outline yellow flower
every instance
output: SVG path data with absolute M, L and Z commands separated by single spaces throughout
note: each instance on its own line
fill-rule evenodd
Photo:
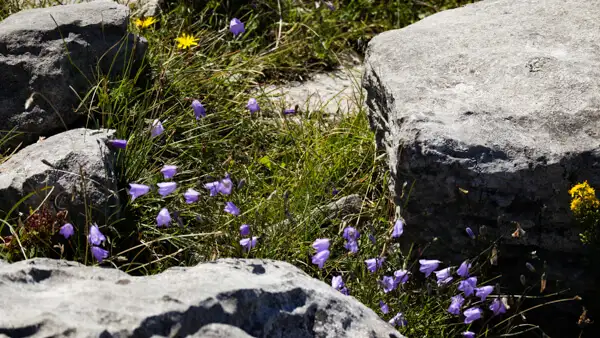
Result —
M 176 38 L 175 40 L 178 44 L 177 47 L 183 49 L 189 48 L 189 47 L 198 45 L 197 41 L 199 41 L 199 39 L 192 36 L 193 35 L 188 35 L 184 33 L 181 37 Z
M 139 18 L 137 18 L 134 22 L 135 25 L 139 28 L 141 28 L 142 27 L 144 22 Z
M 574 186 L 569 190 L 569 194 L 570 194 L 572 198 L 576 196 L 584 197 L 588 197 L 594 196 L 595 198 L 595 190 L 589 185 L 587 181 L 582 182 L 584 183 L 580 183 Z
M 582 200 L 579 198 L 574 198 L 571 203 L 570 208 L 572 212 L 577 213 L 581 208 Z
M 142 28 L 145 28 L 150 26 L 156 22 L 156 19 L 153 17 L 148 17 L 144 19 L 142 23 Z

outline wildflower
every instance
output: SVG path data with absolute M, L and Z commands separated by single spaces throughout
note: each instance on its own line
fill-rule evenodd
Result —
M 242 236 L 248 236 L 250 233 L 250 226 L 247 224 L 242 224 L 239 229 L 241 237 Z
M 465 278 L 469 277 L 469 273 L 468 271 L 471 267 L 472 266 L 468 261 L 464 261 L 460 266 L 457 271 L 457 274 L 462 277 Z
M 435 272 L 438 284 L 439 285 L 445 284 L 451 281 L 452 280 L 451 273 L 451 268 L 446 268 Z
M 364 261 L 367 265 L 367 267 L 368 271 L 372 273 L 376 271 L 377 269 L 381 267 L 385 259 L 383 258 L 371 258 L 373 259 L 368 259 Z
M 324 250 L 316 253 L 312 258 L 312 263 L 318 265 L 319 269 L 322 269 L 327 259 L 329 258 L 330 252 L 329 250 Z
M 68 223 L 67 223 L 60 227 L 59 233 L 66 239 L 67 239 L 73 235 L 74 233 L 74 228 L 72 224 Z
M 339 290 L 343 288 L 344 287 L 344 283 L 341 276 L 334 276 L 332 279 L 332 280 L 331 284 L 334 289 Z
M 156 119 L 155 119 L 152 124 L 151 131 L 151 137 L 153 138 L 158 136 L 164 132 L 164 128 L 160 120 Z
M 466 331 L 462 333 L 462 336 L 465 338 L 475 338 L 475 333 L 470 331 Z
M 130 186 L 129 193 L 131 196 L 131 201 L 133 201 L 137 198 L 149 192 L 150 188 L 149 186 L 141 184 L 130 183 L 129 186 Z
M 358 245 L 357 240 L 360 236 L 360 233 L 353 227 L 346 227 L 343 232 L 343 236 L 347 241 L 345 244 L 345 248 L 351 252 L 355 254 L 358 250 Z
M 328 250 L 330 243 L 329 239 L 325 239 L 327 238 L 323 239 L 319 239 L 315 240 L 312 246 L 317 252 Z
M 332 195 L 334 195 L 334 196 L 338 194 L 339 192 L 334 186 L 332 189 Z
M 389 313 L 389 308 L 387 304 L 385 302 L 381 301 L 379 302 L 380 308 L 383 314 L 385 314 Z
M 358 250 L 358 245 L 357 241 L 347 241 L 344 247 L 348 250 L 353 253 L 356 253 Z
M 97 246 L 91 246 L 91 250 L 92 254 L 94 257 L 98 262 L 102 262 L 104 259 L 108 257 L 108 251 L 101 248 Z
M 400 269 L 394 272 L 395 280 L 395 284 L 397 285 L 406 283 L 409 277 L 410 273 L 409 271 Z
M 206 117 L 206 111 L 204 107 L 201 103 L 201 102 L 197 100 L 193 100 L 192 105 L 193 110 L 196 118 L 198 120 L 203 117 Z
M 226 174 L 225 178 L 220 181 L 218 185 L 218 190 L 221 194 L 226 195 L 230 195 L 232 191 L 233 185 L 233 183 L 230 178 L 229 174 Z
M 290 108 L 292 109 L 285 109 L 283 113 L 286 115 L 294 114 L 296 113 L 296 109 L 294 108 Z
M 256 99 L 254 98 L 250 98 L 246 106 L 246 108 L 251 112 L 249 113 L 254 113 L 260 110 L 260 108 Z
M 407 321 L 406 320 L 401 312 L 398 313 L 398 314 L 391 319 L 390 318 L 389 324 L 391 324 L 393 326 L 400 326 L 402 327 L 407 325 Z
M 490 310 L 493 311 L 494 315 L 497 315 L 502 314 L 506 312 L 506 308 L 502 301 L 498 298 L 494 300 L 489 307 Z
M 95 224 L 90 227 L 88 238 L 89 243 L 93 245 L 99 245 L 106 240 L 106 238 L 100 231 L 97 225 Z
M 238 216 L 240 213 L 240 209 L 232 202 L 226 202 L 226 207 L 225 205 L 224 211 L 231 214 L 235 216 Z
M 184 194 L 185 202 L 188 204 L 194 203 L 194 202 L 198 201 L 200 193 L 198 192 L 193 189 L 189 188 Z
M 143 20 L 139 18 L 137 18 L 134 22 L 134 23 L 138 28 L 142 28 L 143 24 Z
M 402 220 L 398 219 L 395 223 L 393 229 L 392 235 L 391 236 L 395 238 L 398 237 L 399 237 L 403 234 L 403 230 L 404 224 Z
M 383 276 L 383 280 L 382 278 L 381 284 L 384 290 L 384 293 L 387 293 L 393 290 L 396 286 L 396 284 L 393 277 L 389 276 Z
M 464 292 L 465 296 L 469 296 L 473 294 L 476 287 L 477 281 L 477 277 L 471 277 L 464 280 L 459 283 L 458 290 L 459 290 Z
M 155 20 L 154 17 L 148 17 L 144 19 L 137 18 L 135 21 L 135 25 L 139 28 L 146 28 L 150 26 L 156 22 L 156 18 Z
M 199 44 L 197 43 L 200 39 L 193 37 L 195 36 L 189 35 L 184 33 L 179 37 L 174 40 L 177 42 L 177 47 L 181 49 L 186 49 Z
M 427 277 L 438 267 L 441 262 L 442 261 L 436 260 L 430 260 L 422 259 L 420 260 L 419 261 L 420 265 L 420 269 L 419 270 L 425 274 L 425 277 Z
M 456 315 L 460 315 L 460 310 L 463 304 L 464 300 L 464 298 L 459 294 L 460 295 L 453 296 L 451 299 L 451 304 L 447 311 L 452 314 Z
M 475 289 L 477 298 L 478 297 L 480 297 L 481 301 L 485 300 L 488 295 L 494 290 L 494 287 L 492 286 L 482 286 L 484 287 L 477 288 Z
M 204 188 L 208 189 L 210 193 L 210 196 L 216 196 L 219 190 L 219 182 L 217 181 L 213 182 L 211 182 L 204 185 Z
M 536 270 L 534 266 L 528 262 L 525 263 L 527 264 L 525 264 L 528 270 L 532 271 L 530 272 L 535 272 Z
M 158 188 L 158 193 L 163 197 L 168 195 L 175 191 L 178 185 L 174 182 L 160 182 L 162 183 L 157 183 Z
M 372 244 L 376 244 L 376 240 L 374 236 L 371 234 L 370 233 L 368 237 L 369 239 L 372 243 Z
M 242 23 L 239 19 L 235 18 L 233 18 L 230 22 L 230 32 L 233 33 L 234 36 L 236 36 L 245 32 L 244 23 Z
M 471 307 L 463 312 L 463 313 L 465 317 L 464 324 L 469 324 L 476 320 L 481 318 L 482 312 L 478 307 Z
M 249 238 L 245 238 L 240 240 L 239 242 L 243 249 L 243 250 L 247 252 L 248 251 L 256 246 L 258 237 L 254 236 L 256 237 Z
M 109 140 L 108 142 L 112 147 L 121 149 L 125 149 L 127 145 L 127 140 L 119 139 L 115 139 L 113 140 Z
M 473 231 L 470 227 L 468 227 L 465 229 L 468 235 L 471 239 L 475 239 L 476 237 Z
M 171 179 L 177 172 L 177 166 L 171 165 L 164 165 L 162 169 L 161 168 L 161 173 L 163 174 L 165 179 Z
M 156 217 L 157 225 L 158 227 L 165 226 L 167 226 L 168 228 L 170 221 L 171 223 L 171 217 L 169 212 L 167 208 L 162 208 L 159 212 L 157 218 Z

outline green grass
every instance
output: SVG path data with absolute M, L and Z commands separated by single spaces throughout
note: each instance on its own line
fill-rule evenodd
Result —
M 395 209 L 387 190 L 387 169 L 384 156 L 376 151 L 373 133 L 369 129 L 366 110 L 360 110 L 331 122 L 318 114 L 302 115 L 299 123 L 283 117 L 278 107 L 269 103 L 266 95 L 255 92 L 258 85 L 275 84 L 339 66 L 345 55 L 363 52 L 368 40 L 379 32 L 405 26 L 429 14 L 470 1 L 435 1 L 423 2 L 363 0 L 336 2 L 337 10 L 331 11 L 323 5 L 317 10 L 314 1 L 271 0 L 255 1 L 256 6 L 236 6 L 234 1 L 204 1 L 195 8 L 184 0 L 170 2 L 168 9 L 154 26 L 141 31 L 132 24 L 130 29 L 148 38 L 149 48 L 145 64 L 148 80 L 127 78 L 112 80 L 99 76 L 94 87 L 85 95 L 80 108 L 89 116 L 89 127 L 116 128 L 118 137 L 130 140 L 127 149 L 119 154 L 119 174 L 123 200 L 129 201 L 125 188 L 132 182 L 153 185 L 164 180 L 159 171 L 164 164 L 178 165 L 178 193 L 162 198 L 154 191 L 126 205 L 120 218 L 112 217 L 107 224 L 100 224 L 101 231 L 110 238 L 110 257 L 104 262 L 134 274 L 155 274 L 173 266 L 187 266 L 222 257 L 251 257 L 284 260 L 299 267 L 311 275 L 328 283 L 334 275 L 342 275 L 352 295 L 388 320 L 399 311 L 403 312 L 410 325 L 399 330 L 410 337 L 450 337 L 464 331 L 466 326 L 447 312 L 450 296 L 456 294 L 456 283 L 441 289 L 418 273 L 417 248 L 401 246 L 389 238 Z M 88 224 L 76 224 L 78 239 L 65 244 L 64 252 L 53 247 L 52 234 L 20 232 L 26 240 L 0 252 L 4 257 L 13 260 L 22 259 L 23 255 L 60 257 L 92 264 L 92 257 L 84 243 Z M 342 219 L 328 219 L 310 212 L 351 193 L 358 194 L 364 201 L 361 213 Z M 384 294 L 378 284 L 381 277 L 403 267 L 411 270 L 415 276 L 403 289 Z M 332 255 L 322 271 L 311 263 L 312 243 L 316 238 L 330 238 Z M 203 184 L 222 178 L 228 172 L 236 185 L 231 196 L 209 197 Z M 347 254 L 341 234 L 345 226 L 354 226 L 361 232 L 360 249 L 357 255 Z M 252 235 L 259 237 L 258 246 L 246 254 L 240 249 L 238 229 L 243 222 L 251 225 Z M 500 319 L 474 326 L 473 331 L 505 333 L 531 329 L 512 322 L 495 327 Z M 174 40 L 183 32 L 199 37 L 199 46 L 187 51 L 177 50 Z M 385 268 L 374 274 L 366 272 L 364 260 L 386 254 Z M 170 210 L 175 222 L 168 228 L 156 228 L 156 216 L 163 206 Z M 246 33 L 235 39 L 227 29 L 231 17 L 239 17 L 246 25 Z M 208 116 L 196 122 L 190 105 L 192 99 L 199 99 L 207 109 Z M 199 203 L 185 204 L 181 195 L 189 187 L 202 193 Z M 150 138 L 150 124 L 155 118 L 163 121 L 166 132 L 155 139 Z M 244 107 L 250 97 L 255 97 L 264 109 L 252 117 Z M 243 212 L 235 218 L 223 211 L 225 201 L 233 201 Z M 0 5 L 0 19 L 19 9 L 14 1 Z M 484 272 L 489 262 L 483 254 L 473 271 Z M 379 309 L 379 300 L 386 300 L 392 312 L 384 316 Z M 237 183 L 242 179 L 246 184 L 238 190 Z M 368 240 L 369 233 L 376 238 L 375 244 Z M 337 195 L 332 194 L 333 187 L 340 191 Z

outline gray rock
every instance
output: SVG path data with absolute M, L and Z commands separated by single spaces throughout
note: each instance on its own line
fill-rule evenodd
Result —
M 85 221 L 85 207 L 90 208 L 95 221 L 100 223 L 118 210 L 117 181 L 114 170 L 115 154 L 105 145 L 105 141 L 114 135 L 114 130 L 90 130 L 82 128 L 58 134 L 24 148 L 0 165 L 0 208 L 5 214 L 24 197 L 31 193 L 34 193 L 20 205 L 20 210 L 27 214 L 30 207 L 36 209 L 45 199 L 50 206 L 68 210 L 72 220 Z
M 165 5 L 164 0 L 111 0 L 129 7 L 132 11 L 134 16 L 158 16 L 161 12 L 161 8 Z M 102 1 L 100 0 L 19 0 L 19 7 L 22 9 L 28 9 L 37 8 L 60 5 L 68 5 L 96 1 Z
M 408 223 L 405 234 L 421 240 L 440 239 L 436 245 L 450 250 L 445 257 L 462 249 L 468 240 L 464 230 L 467 225 L 476 229 L 485 224 L 491 239 L 504 235 L 511 248 L 503 251 L 503 255 L 520 254 L 538 248 L 538 254 L 556 255 L 557 261 L 548 261 L 551 274 L 562 267 L 582 271 L 580 255 L 582 249 L 569 207 L 568 189 L 577 182 L 587 180 L 594 186 L 600 187 L 600 97 L 600 6 L 594 1 L 559 0 L 497 0 L 485 1 L 433 15 L 405 28 L 380 34 L 369 43 L 365 64 L 363 86 L 367 91 L 371 126 L 375 130 L 378 146 L 387 152 L 392 179 L 391 189 L 398 205 L 404 181 L 415 182 L 404 216 Z M 512 221 L 520 222 L 528 233 L 523 238 L 513 239 L 510 235 L 516 228 Z M 573 282 L 582 281 L 577 274 L 562 274 Z M 469 191 L 461 194 L 459 187 Z
M 22 134 L 9 144 L 15 145 L 17 141 L 22 141 L 26 144 L 36 141 L 39 135 L 50 135 L 59 130 L 64 130 L 83 116 L 75 111 L 80 101 L 74 91 L 82 96 L 90 89 L 98 72 L 115 75 L 126 75 L 126 67 L 132 56 L 135 61 L 140 61 L 148 43 L 142 38 L 137 38 L 127 32 L 130 11 L 126 7 L 110 1 L 95 1 L 95 2 L 21 11 L 10 16 L 0 23 L 0 81 L 3 85 L 0 89 L 0 123 L 5 131 L 14 129 Z M 134 74 L 137 70 L 134 63 L 130 70 Z M 33 96 L 33 100 L 28 100 L 35 93 L 40 93 Z
M 312 210 L 311 215 L 313 217 L 317 217 L 320 215 L 324 216 L 326 219 L 330 220 L 336 218 L 344 219 L 346 217 L 359 214 L 361 210 L 362 206 L 362 198 L 358 195 L 355 194 L 351 195 L 345 196 L 335 201 L 330 203 L 323 207 L 318 207 Z
M 201 337 L 390 337 L 403 337 L 372 311 L 350 296 L 345 296 L 328 285 L 311 277 L 290 264 L 278 261 L 251 259 L 223 259 L 189 268 L 172 268 L 156 276 L 133 277 L 117 270 L 83 266 L 76 263 L 46 259 L 35 259 L 0 266 L 0 331 L 10 335 L 26 331 L 28 337 L 62 336 L 93 337 L 105 336 L 118 337 L 184 336 Z

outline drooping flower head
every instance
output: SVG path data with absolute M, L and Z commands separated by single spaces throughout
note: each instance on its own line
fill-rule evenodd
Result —
M 403 229 L 404 225 L 403 221 L 401 219 L 397 219 L 395 223 L 393 229 L 392 235 L 390 235 L 394 238 L 400 237 L 403 233 Z
M 324 250 L 316 253 L 312 258 L 312 263 L 318 265 L 319 269 L 322 269 L 327 259 L 329 258 L 330 252 L 329 250 Z
M 223 179 L 219 182 L 218 189 L 219 192 L 224 195 L 230 195 L 232 191 L 233 187 L 233 183 L 230 178 L 229 174 L 227 174 L 224 179 Z
M 159 212 L 157 217 L 156 219 L 158 228 L 159 227 L 164 226 L 168 227 L 169 226 L 171 221 L 171 217 L 169 212 L 167 208 L 162 208 Z
M 470 331 L 466 331 L 462 333 L 462 336 L 465 338 L 475 338 L 475 333 Z
M 152 124 L 151 131 L 151 136 L 152 138 L 156 137 L 160 135 L 164 132 L 164 128 L 160 120 L 156 119 L 155 119 Z
M 470 269 L 472 265 L 467 261 L 464 261 L 459 267 L 457 271 L 457 274 L 462 277 L 465 278 L 469 277 L 469 269 Z
M 425 277 L 427 277 L 438 267 L 441 262 L 442 261 L 436 260 L 430 260 L 422 259 L 420 260 L 419 261 L 420 265 L 420 269 L 419 270 L 425 274 Z
M 242 236 L 248 236 L 250 233 L 250 226 L 247 224 L 242 224 L 239 229 L 241 237 Z
M 383 276 L 383 278 L 380 283 L 381 283 L 382 286 L 385 294 L 393 290 L 396 286 L 396 284 L 394 278 L 390 276 Z
M 473 231 L 470 227 L 468 227 L 465 229 L 468 235 L 471 239 L 475 239 L 476 237 Z
M 346 240 L 350 241 L 351 240 L 355 241 L 356 240 L 360 237 L 360 233 L 353 227 L 346 227 L 343 232 L 343 236 Z
M 219 186 L 220 182 L 219 181 L 215 181 L 215 182 L 206 183 L 204 186 L 204 188 L 208 189 L 211 197 L 217 195 L 219 190 Z
M 531 263 L 527 262 L 526 263 L 526 268 L 532 272 L 535 272 L 536 270 L 535 268 Z
M 446 268 L 441 270 L 433 272 L 437 275 L 436 276 L 438 285 L 442 285 L 447 283 L 451 281 L 453 278 L 451 275 L 451 268 Z
M 173 178 L 174 174 L 175 176 L 177 172 L 177 166 L 173 165 L 164 165 L 162 169 L 161 168 L 161 173 L 163 174 L 165 179 L 169 179 Z
M 504 314 L 506 312 L 506 308 L 504 304 L 500 299 L 496 298 L 491 304 L 489 307 L 490 310 L 493 311 L 494 315 Z
M 245 32 L 244 23 L 239 20 L 240 19 L 234 18 L 230 21 L 230 32 L 233 33 L 234 36 L 236 36 Z
M 385 302 L 381 301 L 379 302 L 380 308 L 383 314 L 385 314 L 389 313 L 389 307 Z
M 226 207 L 225 205 L 224 211 L 231 214 L 235 216 L 237 216 L 241 213 L 239 208 L 232 202 L 226 202 Z
M 67 223 L 60 227 L 59 233 L 66 239 L 67 239 L 73 235 L 74 233 L 74 228 L 72 224 L 68 223 Z
M 251 112 L 249 113 L 254 113 L 260 110 L 259 104 L 255 98 L 250 98 L 246 106 L 246 108 Z
M 339 290 L 343 288 L 344 287 L 344 283 L 342 277 L 343 276 L 334 276 L 332 279 L 332 280 L 331 284 L 334 289 Z
M 454 296 L 451 299 L 451 304 L 447 311 L 452 314 L 456 315 L 460 315 L 460 310 L 462 306 L 464 301 L 464 298 L 461 294 Z
M 193 35 L 189 35 L 184 33 L 179 37 L 174 40 L 177 42 L 177 47 L 181 49 L 185 49 L 198 45 L 198 43 L 199 39 L 194 37 Z
M 245 252 L 249 251 L 256 246 L 258 237 L 255 236 L 251 238 L 245 238 L 240 240 L 240 244 L 243 249 Z
M 93 224 L 90 228 L 88 236 L 88 240 L 91 245 L 95 245 L 97 246 L 99 245 L 106 240 L 106 238 L 100 231 L 97 225 Z
M 405 284 L 408 280 L 410 273 L 408 270 L 405 270 L 401 269 L 394 272 L 395 280 L 396 285 Z
M 194 202 L 198 201 L 200 193 L 196 191 L 193 189 L 189 188 L 184 194 L 185 202 L 188 204 L 194 203 Z
M 131 196 L 131 201 L 133 201 L 137 198 L 148 193 L 150 191 L 150 187 L 146 185 L 140 184 L 130 183 L 129 186 L 130 186 L 129 193 Z
M 127 144 L 127 140 L 119 139 L 108 140 L 108 144 L 115 148 L 124 149 L 126 149 Z
M 381 267 L 385 259 L 385 258 L 381 257 L 383 258 L 374 258 L 365 260 L 365 262 L 367 266 L 368 271 L 372 273 L 376 271 L 377 269 Z
M 406 320 L 401 312 L 398 312 L 391 320 L 390 318 L 389 324 L 390 324 L 395 327 L 396 326 L 398 326 L 403 327 L 407 325 L 407 321 Z
M 464 324 L 469 324 L 476 320 L 481 318 L 482 314 L 482 310 L 477 307 L 471 307 L 463 312 L 463 313 L 465 317 Z
M 347 250 L 353 253 L 359 252 L 358 251 L 358 242 L 356 241 L 346 241 L 346 242 L 344 246 Z
M 493 292 L 494 288 L 493 286 L 484 286 L 475 289 L 477 298 L 478 297 L 480 297 L 481 301 L 484 301 L 491 292 Z
M 464 293 L 467 297 L 473 294 L 476 287 L 477 281 L 477 277 L 473 276 L 475 277 L 470 277 L 465 280 L 464 280 L 459 283 L 458 290 L 463 291 Z
M 324 251 L 329 249 L 330 243 L 329 239 L 323 238 L 321 239 L 316 239 L 312 245 L 312 246 L 317 252 Z
M 204 107 L 201 102 L 197 100 L 193 100 L 192 102 L 192 106 L 194 113 L 195 116 L 197 120 L 202 119 L 200 118 L 206 117 L 206 111 Z
M 94 257 L 98 262 L 102 262 L 104 259 L 108 257 L 108 251 L 101 248 L 97 246 L 91 246 L 91 252 Z
M 175 191 L 178 185 L 174 182 L 160 182 L 162 183 L 157 183 L 158 188 L 158 193 L 163 197 L 168 195 Z

